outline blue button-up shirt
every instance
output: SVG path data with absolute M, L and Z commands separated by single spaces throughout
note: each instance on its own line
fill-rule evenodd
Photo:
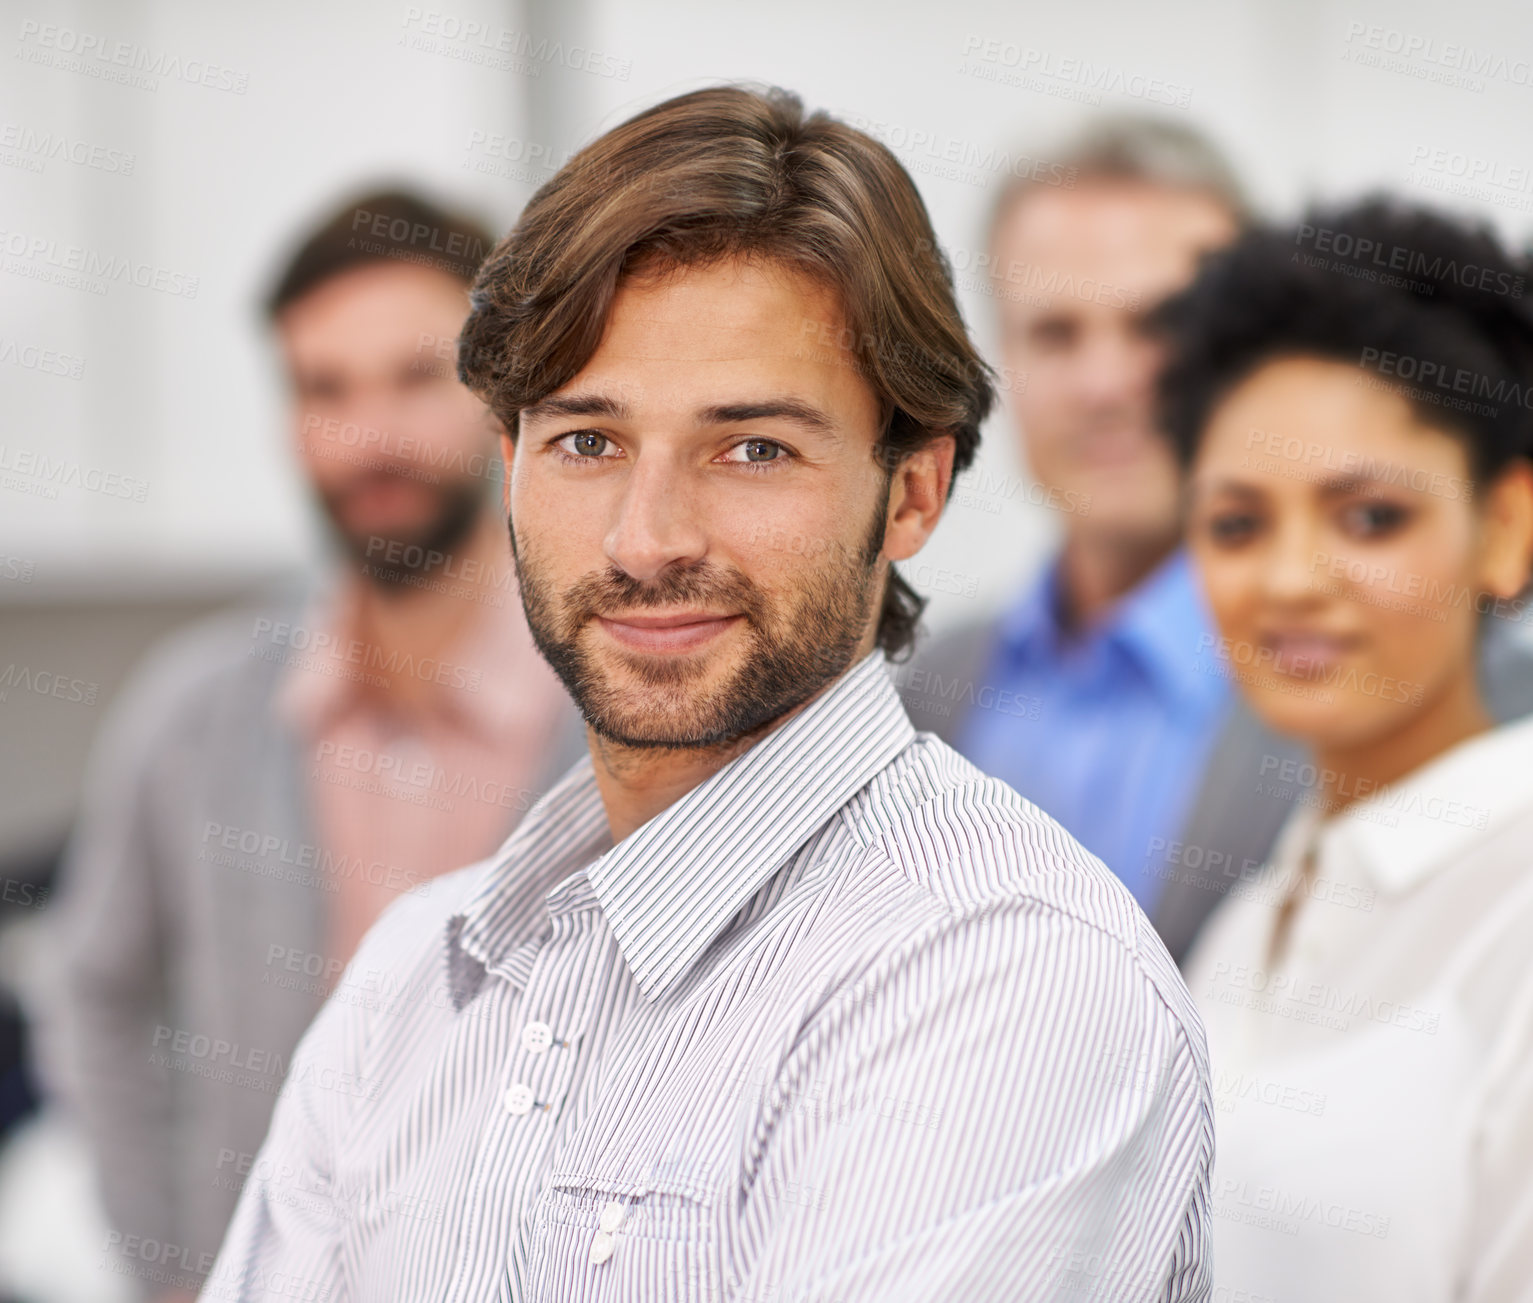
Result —
M 1211 624 L 1185 552 L 1178 551 L 1115 605 L 1103 621 L 1075 636 L 1061 629 L 1058 567 L 1053 567 L 1002 619 L 982 681 L 1028 705 L 1026 711 L 973 710 L 961 729 L 958 748 L 981 769 L 999 777 L 1055 818 L 1126 883 L 1142 907 L 1149 911 L 1163 882 L 1153 871 L 1183 825 L 1229 702 L 1229 686 L 1209 652 Z

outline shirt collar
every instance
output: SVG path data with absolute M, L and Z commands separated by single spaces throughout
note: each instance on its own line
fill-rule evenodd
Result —
M 1385 894 L 1407 891 L 1432 873 L 1455 862 L 1477 840 L 1483 839 L 1518 815 L 1533 799 L 1527 776 L 1533 772 L 1533 716 L 1476 735 L 1454 747 L 1399 781 L 1347 807 L 1319 827 L 1321 863 L 1359 864 Z
M 537 935 L 548 916 L 548 898 L 569 876 L 584 867 L 611 845 L 609 829 L 589 755 L 578 761 L 530 811 L 498 851 L 488 859 L 489 870 L 462 911 L 448 921 L 448 970 L 459 1008 L 487 969 L 509 977 L 504 961 L 519 945 Z
M 1024 588 L 1016 602 L 1001 617 L 997 631 L 1000 643 L 1011 655 L 1019 659 L 1055 655 L 1064 637 L 1059 617 L 1060 593 L 1059 565 L 1057 561 L 1047 566 L 1032 584 Z
M 1115 636 L 1132 650 L 1167 693 L 1188 705 L 1213 704 L 1223 700 L 1227 691 L 1227 679 L 1208 672 L 1207 662 L 1200 658 L 1200 649 L 1207 644 L 1212 626 L 1188 553 L 1179 549 L 1127 596 L 1120 609 Z
M 489 743 L 509 736 L 525 725 L 551 695 L 527 690 L 529 677 L 552 675 L 537 652 L 513 586 L 502 607 L 486 604 L 474 613 L 458 640 L 447 652 L 448 683 L 424 697 L 426 708 L 455 730 L 476 733 Z M 276 692 L 276 710 L 285 723 L 300 733 L 317 737 L 348 712 L 372 700 L 381 710 L 384 700 L 368 694 L 360 682 L 362 676 L 335 672 L 349 665 L 333 651 L 356 637 L 361 582 L 356 576 L 342 571 L 308 601 L 302 620 L 307 652 L 286 667 Z
M 1128 654 L 1167 695 L 1188 706 L 1211 706 L 1223 700 L 1227 689 L 1223 678 L 1208 672 L 1207 660 L 1199 654 L 1212 626 L 1186 551 L 1179 548 L 1136 586 L 1117 601 L 1102 619 L 1076 638 L 1067 636 L 1060 621 L 1060 574 L 1056 561 L 1003 619 L 999 632 L 1003 644 L 1017 658 L 1057 663 L 1094 645 L 1111 644 Z
M 677 981 L 756 892 L 808 838 L 915 739 L 915 731 L 891 682 L 885 657 L 875 651 L 797 714 L 609 850 L 606 817 L 588 757 L 535 807 L 497 856 L 480 890 L 448 928 L 448 963 L 456 988 L 469 955 L 468 973 L 497 969 L 518 945 L 535 934 L 550 906 L 549 893 L 582 868 L 642 993 L 653 1002 Z
M 316 645 L 330 647 L 353 626 L 354 595 L 345 576 L 337 572 L 309 595 L 295 628 L 303 631 L 304 656 L 291 658 L 282 673 L 275 690 L 274 707 L 277 716 L 296 733 L 318 737 L 355 700 L 359 689 L 350 677 L 323 672 L 334 668 L 323 663 L 324 652 L 315 650 Z
M 438 708 L 460 728 L 476 731 L 489 743 L 517 736 L 538 718 L 549 715 L 549 702 L 563 699 L 563 689 L 535 647 L 514 580 L 509 588 L 483 594 L 501 601 L 501 606 L 485 601 L 448 654 L 454 662 L 453 687 L 444 690 L 437 698 Z

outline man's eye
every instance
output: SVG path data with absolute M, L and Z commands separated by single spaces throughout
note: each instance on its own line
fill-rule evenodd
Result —
M 602 458 L 608 451 L 611 441 L 607 436 L 595 431 L 578 431 L 561 437 L 556 443 L 567 452 L 581 458 L 592 459 Z
M 761 463 L 780 460 L 782 455 L 786 451 L 783 446 L 773 441 L 764 439 L 748 439 L 730 449 L 725 460 L 740 462 Z

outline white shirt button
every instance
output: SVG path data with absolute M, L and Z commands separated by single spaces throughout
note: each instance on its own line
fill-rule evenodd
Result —
M 623 1204 L 613 1201 L 604 1206 L 600 1216 L 599 1223 L 600 1230 L 609 1234 L 619 1229 L 625 1217 L 626 1210 Z
M 521 1033 L 521 1046 L 528 1053 L 539 1054 L 547 1050 L 553 1041 L 552 1029 L 546 1022 L 532 1021 L 524 1026 Z
M 515 1116 L 523 1116 L 530 1112 L 534 1103 L 533 1091 L 523 1083 L 516 1083 L 507 1090 L 503 1098 L 504 1105 L 508 1112 Z
M 605 1231 L 599 1231 L 593 1239 L 590 1250 L 589 1259 L 591 1264 L 600 1265 L 612 1257 L 615 1249 L 615 1240 L 612 1234 Z

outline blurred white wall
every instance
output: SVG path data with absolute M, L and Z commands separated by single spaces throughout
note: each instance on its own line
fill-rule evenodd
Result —
M 592 80 L 582 100 L 565 102 L 553 124 L 556 143 L 593 136 L 639 106 L 713 80 L 751 79 L 783 84 L 880 136 L 907 162 L 924 193 L 939 235 L 960 268 L 980 247 L 988 197 L 1002 172 L 982 161 L 999 147 L 1014 160 L 1037 154 L 1092 109 L 1150 110 L 1201 127 L 1231 153 L 1258 204 L 1271 213 L 1290 213 L 1308 196 L 1349 196 L 1369 187 L 1389 187 L 1420 199 L 1483 214 L 1521 243 L 1533 228 L 1533 7 L 1516 0 L 1475 0 L 1450 7 L 1424 0 L 1261 0 L 1233 5 L 1225 0 L 1082 0 L 1069 4 L 987 0 L 902 0 L 846 5 L 800 0 L 750 6 L 694 0 L 590 0 L 581 22 L 591 40 L 633 63 L 630 81 Z M 961 496 L 913 570 L 975 595 L 933 590 L 929 622 L 941 626 L 1004 601 L 1045 557 L 1055 523 L 1046 507 L 1029 507 L 1008 418 L 1003 413 L 989 425 L 976 480 L 1000 490 Z M 964 310 L 987 352 L 993 342 L 989 300 L 966 290 Z M 1429 186 L 1458 184 L 1476 166 L 1475 176 L 1499 178 L 1469 199 Z
M 492 43 L 522 27 L 516 0 L 454 0 L 452 37 L 428 34 L 422 8 L 359 0 L 212 7 L 187 0 L 135 4 L 68 0 L 4 6 L 5 74 L 0 80 L 0 442 L 0 555 L 30 568 L 26 585 L 0 580 L 0 598 L 175 591 L 295 563 L 314 540 L 288 454 L 277 371 L 256 305 L 290 236 L 359 183 L 411 178 L 505 226 L 530 191 L 525 183 L 468 167 L 470 132 L 522 134 L 532 79 L 507 65 Z
M 314 555 L 319 535 L 289 454 L 280 375 L 257 305 L 292 236 L 362 183 L 411 180 L 477 212 L 497 230 L 510 224 L 538 175 L 473 153 L 472 140 L 526 136 L 532 87 L 559 72 L 514 55 L 528 31 L 518 0 L 454 0 L 452 12 L 362 0 L 210 6 L 189 0 L 0 2 L 0 854 L 47 855 L 71 816 L 87 747 L 123 674 L 163 630 Z M 61 697 L 13 684 L 64 683 Z
M 1455 4 L 1319 1 L 1027 4 L 1009 0 L 902 0 L 838 6 L 794 0 L 755 5 L 684 0 L 442 0 L 437 4 L 284 1 L 235 9 L 186 1 L 22 3 L 5 4 L 6 76 L 0 84 L 0 378 L 5 396 L 0 415 L 0 603 L 22 591 L 13 572 L 30 565 L 25 593 L 172 591 L 297 562 L 314 540 L 287 457 L 268 344 L 253 307 L 285 235 L 353 182 L 387 176 L 419 178 L 505 225 L 536 182 L 580 143 L 642 105 L 714 79 L 781 83 L 881 135 L 909 162 L 960 268 L 978 247 L 996 147 L 1028 156 L 1090 108 L 1146 108 L 1199 123 L 1234 154 L 1259 202 L 1281 212 L 1311 193 L 1341 195 L 1379 184 L 1483 213 L 1521 240 L 1530 228 L 1526 127 L 1533 118 L 1533 9 L 1514 0 Z M 980 474 L 999 490 L 956 505 L 923 562 L 962 576 L 973 597 L 936 592 L 931 617 L 939 625 L 1003 599 L 1044 557 L 1054 521 L 1027 503 L 1004 416 L 991 426 Z M 73 257 L 131 273 L 90 286 L 59 284 Z M 983 343 L 990 339 L 988 302 L 967 291 L 964 304 Z M 85 163 L 37 152 L 40 137 L 65 138 Z M 53 458 L 53 480 L 13 469 L 28 456 Z M 125 63 L 98 53 L 125 41 Z

